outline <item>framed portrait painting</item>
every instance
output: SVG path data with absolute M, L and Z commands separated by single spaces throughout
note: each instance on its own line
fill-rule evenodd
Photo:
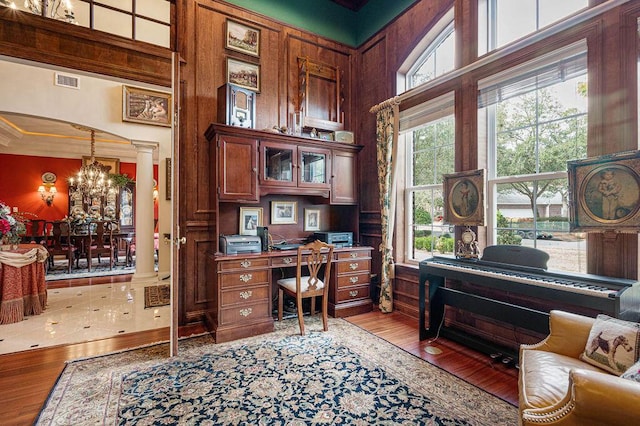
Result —
M 271 224 L 297 224 L 297 202 L 293 201 L 272 201 L 271 206 Z
M 227 83 L 233 84 L 240 87 L 257 92 L 260 92 L 260 65 L 242 61 L 228 57 L 227 60 Z
M 227 18 L 225 28 L 225 48 L 249 55 L 259 57 L 260 49 L 260 30 L 254 27 L 229 19 Z
M 172 114 L 172 98 L 171 94 L 127 86 L 123 86 L 123 121 L 170 127 Z
M 568 162 L 570 231 L 591 232 L 613 231 L 620 232 L 638 232 L 640 225 L 640 151 L 628 151 L 619 153 Z
M 304 231 L 320 231 L 320 209 L 304 209 Z
M 263 208 L 259 207 L 240 207 L 239 230 L 239 235 L 257 235 L 257 228 L 263 225 Z
M 443 196 L 445 208 L 444 211 L 444 222 L 453 225 L 476 226 L 485 226 L 484 203 L 485 172 L 484 169 L 475 170 L 443 175 Z

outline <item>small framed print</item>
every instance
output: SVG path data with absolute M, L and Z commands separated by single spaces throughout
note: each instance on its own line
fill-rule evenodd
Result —
M 625 232 L 637 232 L 640 225 L 640 151 L 629 151 L 568 162 L 570 231 L 589 232 L 602 232 L 606 231 Z
M 119 170 L 120 161 L 118 158 L 94 157 L 95 162 L 97 162 L 107 169 L 108 173 L 113 174 L 119 174 L 120 168 Z M 83 165 L 87 165 L 91 163 L 91 156 L 83 156 Z
M 239 230 L 239 235 L 257 235 L 257 228 L 263 224 L 263 208 L 259 207 L 240 207 Z
M 271 224 L 297 224 L 297 202 L 293 201 L 272 201 L 271 206 Z
M 228 57 L 227 58 L 227 82 L 243 88 L 251 90 L 256 92 L 260 92 L 260 65 L 249 63 Z
M 225 28 L 225 48 L 253 56 L 259 57 L 260 47 L 260 30 L 258 29 L 227 18 Z
M 444 222 L 453 225 L 476 226 L 485 226 L 484 207 L 484 169 L 480 169 L 450 174 L 445 174 L 443 183 L 444 213 Z
M 320 231 L 320 209 L 304 209 L 304 231 Z
M 123 121 L 148 124 L 171 127 L 172 107 L 172 98 L 171 94 L 132 87 L 123 85 Z

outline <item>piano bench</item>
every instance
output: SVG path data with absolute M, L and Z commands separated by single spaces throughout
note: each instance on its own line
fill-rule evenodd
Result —
M 565 425 L 623 425 L 635 423 L 640 417 L 640 382 L 623 378 L 581 360 L 580 356 L 585 350 L 592 326 L 597 319 L 555 310 L 550 313 L 550 334 L 540 343 L 533 345 L 521 345 L 519 360 L 519 419 L 521 425 L 538 425 L 542 424 Z

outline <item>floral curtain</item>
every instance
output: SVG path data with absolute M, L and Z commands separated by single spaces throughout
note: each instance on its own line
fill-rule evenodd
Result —
M 382 242 L 379 248 L 382 254 L 382 266 L 380 282 L 381 286 L 379 309 L 383 312 L 388 313 L 393 311 L 393 303 L 392 280 L 395 275 L 395 267 L 393 257 L 393 234 L 395 223 L 396 195 L 396 188 L 395 179 L 397 164 L 399 116 L 399 99 L 395 97 L 372 108 L 370 112 L 375 112 L 377 116 L 377 164 L 381 213 L 381 222 Z

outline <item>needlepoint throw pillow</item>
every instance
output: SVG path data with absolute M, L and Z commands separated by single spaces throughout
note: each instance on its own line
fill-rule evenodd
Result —
M 620 375 L 631 367 L 640 358 L 640 324 L 613 318 L 603 314 L 599 314 L 596 318 L 589 335 L 585 349 L 580 358 L 584 361 L 598 367 L 617 375 Z
M 640 361 L 639 361 L 634 364 L 626 371 L 621 375 L 622 378 L 637 381 L 635 382 L 640 382 Z

